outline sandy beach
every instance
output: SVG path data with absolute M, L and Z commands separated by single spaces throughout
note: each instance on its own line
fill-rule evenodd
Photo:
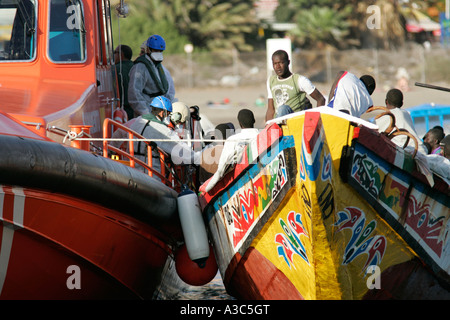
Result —
M 201 113 L 206 117 L 215 125 L 225 122 L 233 122 L 237 128 L 237 114 L 240 109 L 247 108 L 253 111 L 255 115 L 257 128 L 263 128 L 265 123 L 264 119 L 266 110 L 267 96 L 265 84 L 249 87 L 249 86 L 202 88 L 181 88 L 175 93 L 178 100 L 190 105 L 198 105 Z M 409 91 L 403 92 L 404 96 L 404 108 L 433 103 L 437 105 L 450 105 L 450 92 L 441 91 L 437 90 L 419 87 L 412 84 Z M 385 96 L 387 91 L 381 88 L 377 88 L 372 96 L 375 106 L 385 106 Z M 330 86 L 317 84 L 317 88 L 326 96 L 329 94 Z M 258 99 L 264 102 L 264 106 L 257 106 Z

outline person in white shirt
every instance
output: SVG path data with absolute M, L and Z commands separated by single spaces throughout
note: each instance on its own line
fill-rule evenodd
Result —
M 258 136 L 259 130 L 254 127 L 255 120 L 253 112 L 248 109 L 241 109 L 238 114 L 238 119 L 241 129 L 236 133 L 227 138 L 224 144 L 222 152 L 220 156 L 217 170 L 214 174 L 206 187 L 206 192 L 210 191 L 217 182 L 223 177 L 230 167 L 232 167 L 241 160 L 242 155 L 247 145 Z
M 374 78 L 369 75 L 364 75 L 360 78 L 358 78 L 352 73 L 345 71 L 340 71 L 337 76 L 335 81 L 330 91 L 328 102 L 328 106 L 335 109 L 349 114 L 355 117 L 359 117 L 368 110 L 367 109 L 373 106 L 371 95 L 375 89 L 376 85 Z
M 395 117 L 395 124 L 397 128 L 406 130 L 416 138 L 418 143 L 418 151 L 425 155 L 428 153 L 426 148 L 422 141 L 419 137 L 415 129 L 412 118 L 407 110 L 401 109 L 403 105 L 403 95 L 401 91 L 397 89 L 392 89 L 387 92 L 385 102 L 386 106 L 389 110 Z M 375 122 L 379 127 L 379 132 L 384 132 L 389 126 L 391 120 L 389 116 L 383 116 L 375 120 Z M 399 146 L 403 147 L 406 141 L 407 137 L 406 135 L 399 135 L 394 137 L 391 141 Z M 415 143 L 411 138 L 407 145 L 413 148 L 415 147 Z

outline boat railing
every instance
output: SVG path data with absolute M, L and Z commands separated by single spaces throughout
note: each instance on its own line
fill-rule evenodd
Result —
M 131 167 L 135 168 L 137 164 L 146 169 L 149 176 L 153 177 L 156 176 L 165 184 L 173 188 L 177 188 L 177 181 L 173 172 L 174 168 L 171 164 L 170 157 L 167 153 L 162 150 L 152 141 L 139 134 L 126 126 L 110 118 L 105 118 L 103 125 L 103 156 L 117 161 L 117 155 L 128 160 L 121 160 L 120 162 L 125 163 Z M 112 145 L 109 142 L 115 139 L 107 139 L 113 135 L 113 130 L 121 130 L 125 131 L 128 137 L 128 148 L 119 148 Z M 143 161 L 136 157 L 134 143 L 137 139 L 145 143 L 146 147 L 147 161 Z M 159 156 L 156 158 L 160 163 L 161 172 L 159 172 L 153 168 L 153 160 L 152 151 L 157 151 Z M 111 151 L 113 155 L 109 157 Z
M 383 112 L 379 114 L 374 118 L 377 119 L 383 116 L 390 116 L 390 123 L 384 132 L 381 133 L 391 140 L 396 136 L 405 135 L 406 139 L 402 147 L 405 148 L 409 144 L 410 138 L 414 143 L 414 150 L 412 156 L 414 159 L 418 151 L 419 144 L 417 139 L 410 132 L 405 129 L 397 128 L 395 121 L 396 121 L 395 117 L 388 108 L 381 106 L 373 106 L 367 110 L 368 114 L 370 112 L 376 111 L 378 110 Z

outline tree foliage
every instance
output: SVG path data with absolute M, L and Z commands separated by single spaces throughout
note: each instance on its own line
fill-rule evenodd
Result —
M 118 42 L 120 25 L 120 41 L 136 48 L 146 39 L 153 34 L 160 34 L 166 40 L 168 53 L 182 53 L 185 44 L 192 43 L 197 50 L 216 51 L 226 49 L 236 49 L 242 51 L 249 51 L 253 48 L 246 42 L 246 36 L 257 33 L 258 22 L 252 11 L 252 0 L 194 0 L 190 1 L 182 0 L 127 0 L 130 10 L 129 16 L 117 22 L 117 16 L 113 14 L 113 32 L 116 43 Z
M 262 24 L 256 17 L 253 8 L 255 0 L 125 0 L 131 9 L 127 18 L 119 20 L 113 12 L 113 31 L 115 43 L 124 43 L 129 45 L 136 51 L 142 43 L 152 34 L 160 34 L 165 38 L 167 45 L 166 53 L 183 53 L 185 44 L 192 43 L 196 51 L 230 51 L 235 49 L 241 51 L 253 51 L 253 45 L 264 46 L 266 40 L 257 33 Z M 275 12 L 276 21 L 294 23 L 298 26 L 287 32 L 295 45 L 303 47 L 315 47 L 327 44 L 338 48 L 359 47 L 370 47 L 391 48 L 401 45 L 405 38 L 405 31 L 399 7 L 399 0 L 368 0 L 364 1 L 348 0 L 279 0 L 279 5 Z M 380 28 L 370 29 L 367 23 L 370 15 L 368 11 L 369 6 L 379 7 Z M 431 6 L 441 9 L 445 0 L 433 0 L 427 1 L 413 0 L 425 9 Z M 120 0 L 112 0 L 114 7 Z M 268 30 L 265 35 L 270 35 L 272 31 Z
M 322 6 L 316 6 L 316 5 L 307 10 L 301 10 L 295 17 L 295 21 L 298 27 L 294 29 L 291 33 L 301 45 L 309 47 L 314 46 L 320 46 L 327 44 L 335 47 L 339 47 L 344 39 L 349 33 L 349 29 L 350 25 L 347 19 L 351 11 L 351 7 L 348 6 L 337 12 L 331 8 Z

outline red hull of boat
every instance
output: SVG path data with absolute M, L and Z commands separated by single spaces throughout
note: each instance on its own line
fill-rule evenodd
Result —
M 254 248 L 250 247 L 242 258 L 238 252 L 234 257 L 227 268 L 225 276 L 224 282 L 230 294 L 240 299 L 249 300 L 304 300 L 302 296 L 288 278 L 266 258 Z
M 158 231 L 130 217 L 94 204 L 63 195 L 13 187 L 3 186 L 0 195 L 3 201 L 1 208 L 0 242 L 0 299 L 78 299 L 151 298 L 160 280 L 156 275 L 161 274 L 170 251 L 169 247 L 160 239 L 166 239 Z

